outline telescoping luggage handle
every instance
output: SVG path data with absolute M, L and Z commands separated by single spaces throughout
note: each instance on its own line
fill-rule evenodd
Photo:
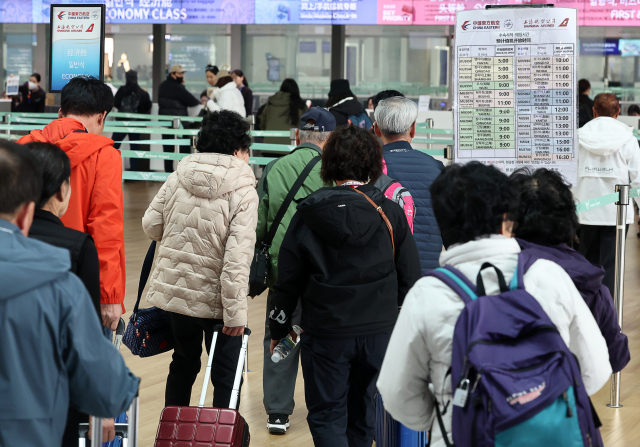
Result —
M 240 384 L 245 358 L 245 354 L 247 350 L 248 340 L 251 330 L 245 326 L 242 341 L 242 346 L 240 352 L 230 401 L 229 408 L 237 410 L 237 408 L 239 397 Z M 205 404 L 206 394 L 211 374 L 212 361 L 219 332 L 221 332 L 224 326 L 222 325 L 217 325 L 215 326 L 206 368 L 203 386 L 200 399 L 198 406 L 202 408 Z
M 115 433 L 121 433 L 127 440 L 126 447 L 138 447 L 139 419 L 139 397 L 137 392 L 129 408 L 128 423 L 115 423 Z M 101 447 L 103 443 L 102 434 L 102 422 L 103 418 L 92 416 L 91 439 L 91 447 Z M 115 332 L 115 337 L 113 341 L 114 346 L 119 350 L 126 326 L 125 321 L 121 318 Z M 81 424 L 81 433 L 83 431 Z

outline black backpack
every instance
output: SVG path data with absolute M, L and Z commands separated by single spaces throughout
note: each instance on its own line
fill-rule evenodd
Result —
M 120 107 L 118 107 L 118 111 L 124 113 L 136 113 L 141 100 L 139 98 L 134 91 L 130 93 L 130 94 L 124 97 L 121 101 Z

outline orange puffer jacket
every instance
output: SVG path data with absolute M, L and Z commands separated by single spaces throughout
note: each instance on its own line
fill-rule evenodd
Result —
M 61 219 L 67 227 L 90 234 L 95 242 L 99 257 L 100 271 L 101 304 L 123 304 L 126 280 L 125 269 L 124 230 L 122 183 L 122 160 L 118 151 L 113 148 L 113 140 L 103 136 L 89 133 L 81 122 L 71 118 L 61 118 L 50 123 L 42 130 L 35 130 L 17 142 L 21 144 L 36 142 L 48 142 L 60 147 L 69 157 L 71 164 L 71 196 L 68 210 Z

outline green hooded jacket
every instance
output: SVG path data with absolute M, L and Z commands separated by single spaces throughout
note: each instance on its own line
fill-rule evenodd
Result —
M 268 102 L 260 116 L 260 127 L 262 130 L 275 131 L 288 131 L 294 127 L 298 127 L 300 117 L 304 114 L 305 109 L 298 109 L 298 117 L 295 123 L 291 123 L 289 110 L 290 104 L 290 93 L 280 91 L 268 98 Z M 290 144 L 291 140 L 286 137 L 266 137 L 263 143 L 274 144 Z
M 290 189 L 306 166 L 313 158 L 322 154 L 321 149 L 316 145 L 309 143 L 302 143 L 289 154 L 269 164 L 264 172 L 258 188 L 260 199 L 258 217 L 256 247 L 261 248 L 262 242 L 271 226 L 278 211 Z M 295 196 L 283 218 L 275 235 L 269 252 L 271 267 L 269 275 L 269 288 L 271 288 L 278 278 L 278 254 L 284 237 L 290 222 L 296 212 L 296 208 L 298 203 L 312 193 L 325 186 L 320 176 L 321 163 L 318 163 L 309 174 Z

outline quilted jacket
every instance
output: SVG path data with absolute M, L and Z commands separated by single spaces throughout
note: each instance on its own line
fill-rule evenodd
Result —
M 439 267 L 438 260 L 442 250 L 442 241 L 439 229 L 433 212 L 429 188 L 444 167 L 441 162 L 428 155 L 413 149 L 407 141 L 396 141 L 383 146 L 383 154 L 387 169 L 387 175 L 401 183 L 403 187 L 408 189 L 415 203 L 416 209 L 414 220 L 413 234 L 419 253 L 422 272 Z
M 154 198 L 142 219 L 143 229 L 150 238 L 161 242 L 147 298 L 148 302 L 167 311 L 200 318 L 224 319 L 225 326 L 232 327 L 247 325 L 248 280 L 256 237 L 258 199 L 255 176 L 247 163 L 233 156 L 216 153 L 197 153 L 184 158 Z

